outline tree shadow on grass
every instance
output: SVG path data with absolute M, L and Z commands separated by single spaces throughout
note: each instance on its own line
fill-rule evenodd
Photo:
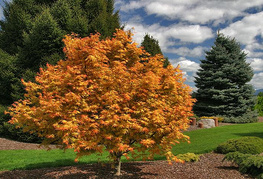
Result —
M 143 167 L 144 169 L 153 164 L 150 162 L 132 162 L 122 163 L 121 171 L 122 175 L 119 177 L 115 176 L 115 169 L 109 164 L 102 164 L 98 163 L 88 164 L 79 163 L 74 165 L 61 167 L 55 167 L 53 162 L 44 162 L 46 163 L 32 164 L 25 167 L 31 170 L 17 170 L 0 172 L 0 178 L 11 178 L 9 179 L 16 178 L 30 178 L 35 179 L 39 178 L 43 179 L 48 178 L 61 178 L 66 179 L 75 178 L 79 179 L 84 178 L 126 178 L 134 178 L 132 179 L 140 178 L 143 176 L 148 176 L 152 179 L 158 175 L 153 173 L 143 171 Z M 65 166 L 71 162 L 64 159 L 64 161 L 55 161 L 58 162 L 65 162 Z
M 260 132 L 244 133 L 235 133 L 235 135 L 242 136 L 242 137 L 249 136 L 253 136 L 258 137 L 263 139 L 263 130 L 262 133 Z
M 227 170 L 237 170 L 238 172 L 239 168 L 240 167 L 234 166 L 220 166 L 216 168 Z

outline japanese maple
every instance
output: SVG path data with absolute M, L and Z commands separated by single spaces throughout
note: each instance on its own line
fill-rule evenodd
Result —
M 57 143 L 64 149 L 73 148 L 77 155 L 76 159 L 82 156 L 98 152 L 101 153 L 105 150 L 109 152 L 109 156 L 117 165 L 117 174 L 120 175 L 121 156 L 127 156 L 128 152 L 133 157 L 141 156 L 151 158 L 156 154 L 165 155 L 168 161 L 179 161 L 171 152 L 172 145 L 184 141 L 188 141 L 189 137 L 184 135 L 182 131 L 187 129 L 194 100 L 190 97 L 190 89 L 184 82 L 183 75 L 179 67 L 175 68 L 171 65 L 163 68 L 164 56 L 158 55 L 152 57 L 135 43 L 132 40 L 132 33 L 118 30 L 112 39 L 100 40 L 99 33 L 85 38 L 80 38 L 75 35 L 66 36 L 64 40 L 65 46 L 64 51 L 66 58 L 54 66 L 48 64 L 46 69 L 41 69 L 35 80 L 35 83 L 22 81 L 27 92 L 24 99 L 14 103 L 9 112 L 12 117 L 10 123 L 16 124 L 26 131 L 33 132 L 44 138 L 43 145 L 47 145 L 51 143 Z

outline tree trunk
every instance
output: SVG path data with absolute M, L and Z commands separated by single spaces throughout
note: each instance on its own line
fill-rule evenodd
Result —
M 114 175 L 119 176 L 121 175 L 121 156 L 117 156 L 116 160 L 115 160 L 116 174 Z

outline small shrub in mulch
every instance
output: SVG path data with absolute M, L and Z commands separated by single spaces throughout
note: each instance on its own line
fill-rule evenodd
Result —
M 186 162 L 195 162 L 199 161 L 200 157 L 201 156 L 193 153 L 186 153 L 184 154 L 180 154 L 176 156 L 177 158 L 182 160 Z
M 245 154 L 238 152 L 233 152 L 226 154 L 226 155 L 223 160 L 226 160 L 231 161 L 235 163 L 239 166 L 239 170 L 241 173 L 245 173 L 250 174 L 255 177 L 258 178 L 263 179 L 263 156 L 261 155 Z
M 242 138 L 235 139 L 231 139 L 219 145 L 218 146 L 215 151 L 215 152 L 225 154 L 232 152 L 238 152 L 246 154 L 259 154 L 263 152 L 263 141 L 261 138 L 257 137 L 240 137 Z

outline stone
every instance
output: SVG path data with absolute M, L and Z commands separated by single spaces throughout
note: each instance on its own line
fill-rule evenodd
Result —
M 202 119 L 198 121 L 198 123 L 202 123 L 203 124 L 203 128 L 210 128 L 215 127 L 215 123 L 214 119 Z

